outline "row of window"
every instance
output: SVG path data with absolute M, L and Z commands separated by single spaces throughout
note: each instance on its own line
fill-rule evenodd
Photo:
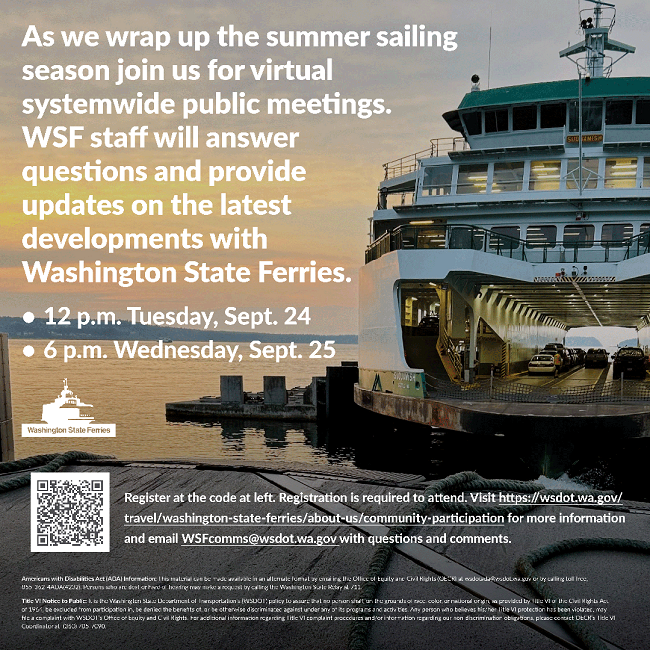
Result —
M 582 247 L 592 247 L 594 243 L 595 228 L 593 224 L 564 225 L 562 244 L 565 248 Z M 558 228 L 554 225 L 537 225 L 528 227 L 526 231 L 526 248 L 535 248 L 554 247 L 559 243 L 557 238 Z M 624 247 L 624 240 L 629 240 L 634 234 L 633 224 L 629 223 L 602 224 L 600 244 L 611 247 Z M 520 239 L 521 230 L 517 224 L 512 226 L 500 226 L 491 228 L 490 247 L 494 249 L 504 246 L 504 242 L 499 236 L 516 239 Z M 640 234 L 650 232 L 650 224 L 641 224 Z
M 639 187 L 650 188 L 650 158 L 583 158 L 580 166 L 578 158 L 560 160 L 524 161 L 464 164 L 458 165 L 455 193 L 459 195 L 488 193 L 488 187 L 490 193 L 521 192 L 526 186 L 529 191 L 548 191 L 564 189 L 578 189 L 581 181 L 583 190 L 598 189 L 633 189 Z M 453 181 L 454 165 L 438 165 L 425 168 L 422 189 L 423 196 L 451 194 L 454 187 Z
M 559 102 L 546 104 L 515 106 L 507 108 L 467 112 L 461 115 L 469 136 L 511 131 L 525 131 L 541 129 L 562 128 L 566 126 L 568 120 L 570 133 L 580 131 L 579 116 L 579 101 L 574 100 L 567 102 Z M 603 130 L 603 115 L 605 125 L 650 125 L 650 99 L 621 99 L 617 100 L 586 100 L 582 102 L 582 132 L 597 132 Z
M 448 247 L 452 249 L 467 249 L 484 250 L 485 243 L 493 250 L 518 250 L 521 246 L 521 229 L 519 225 L 494 226 L 488 232 L 482 228 L 476 228 L 465 226 L 448 227 L 435 225 L 426 227 L 420 226 L 400 229 L 401 241 L 400 248 L 437 249 L 445 248 L 447 233 L 449 237 Z M 562 240 L 558 240 L 558 225 L 531 225 L 526 228 L 525 245 L 527 249 L 535 249 L 552 248 L 561 245 L 568 249 L 577 248 L 592 248 L 595 244 L 595 226 L 591 224 L 566 224 L 561 233 Z M 610 248 L 622 248 L 634 235 L 634 226 L 630 223 L 601 224 L 599 245 Z M 650 236 L 650 223 L 641 225 L 639 234 Z

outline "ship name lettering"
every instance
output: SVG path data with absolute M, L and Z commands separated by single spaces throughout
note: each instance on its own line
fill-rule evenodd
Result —
M 407 372 L 394 372 L 394 381 L 406 381 L 408 382 L 416 380 L 416 374 Z

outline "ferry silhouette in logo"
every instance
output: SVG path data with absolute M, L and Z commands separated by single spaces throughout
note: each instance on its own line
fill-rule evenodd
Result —
M 70 424 L 89 423 L 93 421 L 94 416 L 79 412 L 81 408 L 92 408 L 92 405 L 83 403 L 68 387 L 67 377 L 64 381 L 64 388 L 56 399 L 51 403 L 43 405 L 42 416 L 42 420 L 50 425 L 61 426 Z

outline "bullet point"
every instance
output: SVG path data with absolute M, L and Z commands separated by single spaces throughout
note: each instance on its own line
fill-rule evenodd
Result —
M 25 323 L 29 323 L 28 324 L 33 322 L 35 318 L 34 314 L 32 312 L 28 311 L 23 315 L 23 319 Z
M 28 345 L 23 348 L 23 354 L 27 357 L 32 357 L 34 354 L 35 350 L 33 346 L 29 345 Z

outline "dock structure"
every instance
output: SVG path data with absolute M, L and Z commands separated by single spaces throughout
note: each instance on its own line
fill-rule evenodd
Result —
M 243 390 L 243 375 L 230 376 L 222 375 L 220 379 L 220 396 L 204 396 L 196 400 L 170 403 L 166 403 L 166 414 L 168 419 L 208 419 L 216 417 L 227 418 L 273 420 L 315 421 L 317 417 L 316 391 L 312 389 L 316 379 L 306 388 L 298 387 L 287 390 L 285 376 L 264 376 L 263 381 L 264 390 L 260 393 L 248 393 Z
M 195 400 L 166 403 L 166 415 L 169 420 L 183 420 L 225 418 L 294 421 L 313 421 L 322 420 L 339 421 L 351 417 L 359 411 L 354 402 L 353 396 L 354 386 L 359 377 L 357 362 L 343 362 L 340 366 L 326 367 L 326 377 L 314 377 L 308 386 L 286 389 L 286 376 L 263 376 L 263 392 L 252 393 L 244 391 L 244 380 L 242 375 L 220 376 L 220 396 L 205 396 Z
M 421 476 L 367 471 L 349 467 L 285 465 L 269 462 L 256 466 L 214 460 L 124 461 L 105 459 L 74 462 L 58 474 L 107 472 L 110 476 L 110 551 L 102 553 L 29 552 L 30 487 L 22 487 L 0 494 L 0 517 L 4 538 L 0 606 L 3 623 L 3 643 L 12 648 L 61 647 L 71 650 L 91 648 L 179 648 L 189 637 L 195 650 L 243 648 L 309 650 L 347 648 L 351 625 L 360 618 L 370 618 L 366 645 L 370 650 L 452 648 L 480 648 L 506 650 L 577 650 L 582 647 L 515 570 L 516 559 L 544 545 L 575 537 L 648 538 L 649 504 L 625 502 L 605 506 L 543 505 L 532 511 L 537 523 L 514 523 L 509 519 L 497 526 L 416 524 L 407 529 L 382 574 L 375 577 L 368 569 L 377 547 L 369 541 L 392 533 L 380 516 L 410 514 L 416 497 L 432 486 Z M 561 598 L 572 604 L 608 649 L 639 650 L 650 637 L 647 585 L 650 575 L 647 553 L 598 550 L 560 555 L 537 568 Z M 360 587 L 373 578 L 379 585 L 372 608 L 359 601 Z M 178 524 L 188 516 L 218 518 L 218 524 Z M 610 524 L 579 523 L 582 516 L 610 516 Z M 435 504 L 425 510 L 430 515 L 451 514 Z M 176 517 L 174 524 L 160 526 L 162 516 Z M 155 497 L 169 496 L 168 501 L 152 502 Z

